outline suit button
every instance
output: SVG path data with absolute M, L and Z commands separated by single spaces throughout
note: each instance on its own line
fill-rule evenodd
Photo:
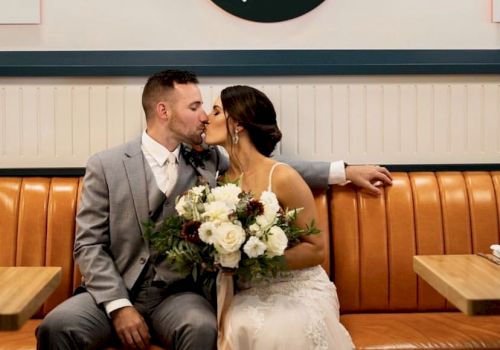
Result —
M 145 264 L 146 260 L 146 258 L 142 257 L 141 257 L 139 261 L 141 265 L 142 264 Z

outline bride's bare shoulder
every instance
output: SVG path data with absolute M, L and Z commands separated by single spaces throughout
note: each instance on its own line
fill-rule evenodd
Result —
M 292 185 L 293 186 L 301 186 L 306 184 L 300 175 L 294 168 L 287 164 L 283 163 L 278 163 L 275 167 L 272 178 L 272 182 L 273 188 L 283 188 L 289 190 L 293 189 Z

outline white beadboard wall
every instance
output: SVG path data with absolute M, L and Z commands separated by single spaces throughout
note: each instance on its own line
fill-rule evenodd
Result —
M 284 137 L 278 151 L 286 155 L 301 159 L 318 160 L 342 159 L 351 163 L 401 164 L 460 163 L 500 163 L 500 76 L 343 76 L 309 77 L 227 77 L 201 78 L 201 88 L 207 112 L 222 87 L 234 84 L 248 84 L 263 90 L 275 104 Z M 83 167 L 91 154 L 124 142 L 140 134 L 145 125 L 140 99 L 145 78 L 0 78 L 0 168 L 61 167 Z

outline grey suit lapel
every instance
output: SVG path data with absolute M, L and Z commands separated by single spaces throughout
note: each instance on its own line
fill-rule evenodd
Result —
M 123 160 L 126 171 L 130 189 L 132 196 L 137 219 L 140 224 L 142 234 L 144 234 L 144 229 L 142 224 L 148 220 L 149 216 L 148 193 L 146 178 L 144 159 L 140 146 L 140 138 L 139 138 L 132 142 L 125 153 Z

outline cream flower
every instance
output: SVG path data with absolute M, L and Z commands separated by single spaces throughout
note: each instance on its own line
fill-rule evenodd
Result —
M 242 191 L 240 187 L 234 184 L 230 183 L 223 186 L 217 187 L 212 189 L 212 197 L 214 201 L 224 202 L 229 208 L 234 209 L 239 201 L 239 195 Z
M 263 231 L 260 226 L 259 224 L 255 223 L 248 227 L 249 234 L 253 236 L 255 236 L 259 238 L 263 235 Z M 267 220 L 266 221 L 267 223 Z
M 198 196 L 202 196 L 204 191 L 208 188 L 206 187 L 208 186 L 202 185 L 194 187 L 189 191 L 192 192 L 194 195 Z
M 241 260 L 241 253 L 238 249 L 237 251 L 231 253 L 219 254 L 219 262 L 223 267 L 232 268 L 237 268 L 240 260 Z
M 269 221 L 265 215 L 260 215 L 256 217 L 256 223 L 259 227 L 260 225 L 260 230 L 263 231 L 267 230 L 272 224 L 272 222 L 269 222 Z
M 190 217 L 187 216 L 188 212 L 188 207 L 186 199 L 186 196 L 181 196 L 177 202 L 175 206 L 175 208 L 177 212 L 180 216 L 183 216 L 189 219 Z
M 199 214 L 197 206 L 191 199 L 191 196 L 187 194 L 179 198 L 178 202 L 176 203 L 175 208 L 179 215 L 183 216 L 184 217 L 189 220 L 199 220 Z
M 276 196 L 274 192 L 268 191 L 263 191 L 260 198 L 260 202 L 264 205 L 264 214 L 263 214 L 267 219 L 270 224 L 273 224 L 275 220 L 276 216 L 276 215 L 280 209 L 280 206 Z
M 222 254 L 232 253 L 240 249 L 241 246 L 244 242 L 246 237 L 245 232 L 240 225 L 236 225 L 230 222 L 225 222 L 217 226 L 215 230 L 214 245 L 217 251 Z
M 205 222 L 200 225 L 198 232 L 200 239 L 204 242 L 208 244 L 212 244 L 214 243 L 215 231 L 215 227 L 213 223 L 211 222 Z
M 210 203 L 205 204 L 204 213 L 201 215 L 205 220 L 219 223 L 220 222 L 226 222 L 229 220 L 228 216 L 232 213 L 232 209 L 227 206 L 224 202 L 215 201 Z
M 243 250 L 246 254 L 248 257 L 253 258 L 263 255 L 266 249 L 266 244 L 263 242 L 258 238 L 254 236 L 253 236 L 248 239 L 243 248 Z
M 288 243 L 287 237 L 285 233 L 281 228 L 277 226 L 273 226 L 269 231 L 266 242 L 267 248 L 266 255 L 270 257 L 278 256 L 283 255 Z
M 295 219 L 298 214 L 304 209 L 302 208 L 298 208 L 294 209 L 288 209 L 285 214 L 285 216 L 287 220 L 291 220 Z

